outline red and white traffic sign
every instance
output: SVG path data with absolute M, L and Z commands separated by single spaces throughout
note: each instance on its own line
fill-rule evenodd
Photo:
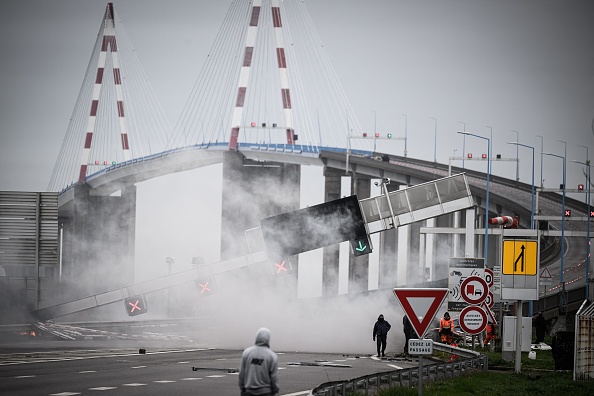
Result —
M 488 318 L 488 322 L 495 324 L 497 324 L 498 323 L 494 313 L 493 312 L 487 304 L 486 302 L 483 302 L 481 305 Z
M 493 270 L 489 269 L 490 268 L 485 268 L 484 271 L 484 278 L 489 288 L 490 288 L 493 286 L 494 282 L 494 275 Z
M 394 289 L 394 294 L 408 317 L 411 324 L 415 330 L 420 339 L 423 337 L 428 328 L 448 294 L 449 289 L 445 288 L 441 289 Z
M 474 335 L 478 334 L 485 330 L 488 322 L 487 315 L 483 309 L 479 306 L 475 306 L 471 305 L 466 307 L 462 310 L 460 314 L 459 319 L 460 328 L 465 332 L 469 334 Z
M 494 295 L 492 291 L 490 289 L 487 295 L 487 296 L 487 297 L 483 303 L 484 304 L 488 307 L 491 308 L 494 306 Z
M 461 285 L 461 293 L 462 299 L 466 302 L 470 304 L 477 305 L 483 302 L 487 297 L 489 291 L 489 287 L 486 281 L 482 277 L 476 276 L 470 276 L 463 281 Z
M 551 279 L 552 277 L 550 272 L 548 268 L 546 267 L 541 271 L 540 278 L 543 279 Z

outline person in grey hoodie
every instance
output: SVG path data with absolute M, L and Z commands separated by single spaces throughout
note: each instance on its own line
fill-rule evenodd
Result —
M 278 370 L 278 361 L 276 353 L 270 349 L 270 330 L 266 328 L 261 328 L 257 331 L 255 345 L 249 347 L 244 350 L 242 356 L 239 374 L 239 385 L 241 392 L 241 396 L 273 396 L 278 395 L 279 391 Z

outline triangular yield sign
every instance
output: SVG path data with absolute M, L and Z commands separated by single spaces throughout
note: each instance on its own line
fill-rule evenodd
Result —
M 394 289 L 394 293 L 405 313 L 408 317 L 411 324 L 420 338 L 422 338 L 444 301 L 449 291 L 447 288 L 442 289 Z

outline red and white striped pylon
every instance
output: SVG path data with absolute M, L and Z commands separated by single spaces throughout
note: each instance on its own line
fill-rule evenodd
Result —
M 260 0 L 254 0 L 246 38 L 246 44 L 243 63 L 240 73 L 236 103 L 232 118 L 231 133 L 229 144 L 229 150 L 237 150 L 238 137 L 243 115 L 244 106 L 249 78 L 251 71 L 252 59 L 254 52 L 254 48 L 259 26 L 259 19 L 262 1 Z M 294 144 L 294 136 L 292 110 L 287 69 L 287 65 L 282 27 L 280 4 L 280 0 L 272 0 L 271 5 L 272 17 L 276 49 L 277 61 L 279 72 L 282 102 L 285 122 L 286 138 L 287 144 Z
M 502 225 L 506 227 L 509 227 L 514 226 L 515 219 L 513 217 L 509 216 L 499 216 L 501 217 L 497 217 L 491 218 L 489 220 L 489 224 L 494 225 Z
M 131 158 L 124 112 L 123 97 L 121 86 L 121 77 L 115 32 L 114 14 L 113 3 L 108 3 L 105 14 L 101 48 L 98 60 L 97 72 L 92 96 L 92 100 L 81 162 L 81 166 L 79 174 L 79 182 L 85 182 L 88 163 L 93 136 L 95 129 L 96 119 L 106 60 L 108 50 L 111 53 L 118 114 L 120 126 L 121 140 L 124 160 L 127 161 Z
M 229 144 L 229 150 L 236 150 L 238 141 L 239 131 L 243 115 L 244 104 L 247 90 L 247 86 L 250 74 L 255 41 L 257 35 L 259 18 L 261 7 L 261 0 L 254 0 L 253 2 L 251 16 L 249 22 L 246 38 L 246 47 L 245 47 L 243 63 L 240 73 L 236 103 L 232 118 L 232 129 Z
M 276 48 L 277 59 L 280 76 L 281 93 L 285 122 L 287 144 L 294 145 L 294 132 L 292 124 L 292 110 L 287 69 L 287 64 L 285 54 L 284 40 L 283 38 L 280 5 L 279 0 L 272 0 L 272 13 L 274 33 Z

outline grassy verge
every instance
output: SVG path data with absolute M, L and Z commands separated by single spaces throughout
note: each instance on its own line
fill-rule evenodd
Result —
M 594 395 L 594 382 L 574 382 L 572 371 L 555 371 L 552 351 L 536 350 L 536 359 L 528 359 L 528 353 L 521 353 L 521 374 L 514 374 L 515 362 L 504 361 L 501 352 L 491 352 L 487 350 L 477 349 L 481 352 L 486 354 L 489 359 L 489 370 L 474 372 L 468 375 L 428 384 L 423 387 L 423 395 L 430 396 L 458 396 L 475 395 L 485 396 L 496 395 L 501 396 L 514 395 L 537 395 L 541 396 L 554 395 L 581 396 Z M 376 396 L 409 396 L 418 395 L 418 387 L 412 388 L 394 388 L 380 390 Z M 545 340 L 550 346 L 550 340 Z

